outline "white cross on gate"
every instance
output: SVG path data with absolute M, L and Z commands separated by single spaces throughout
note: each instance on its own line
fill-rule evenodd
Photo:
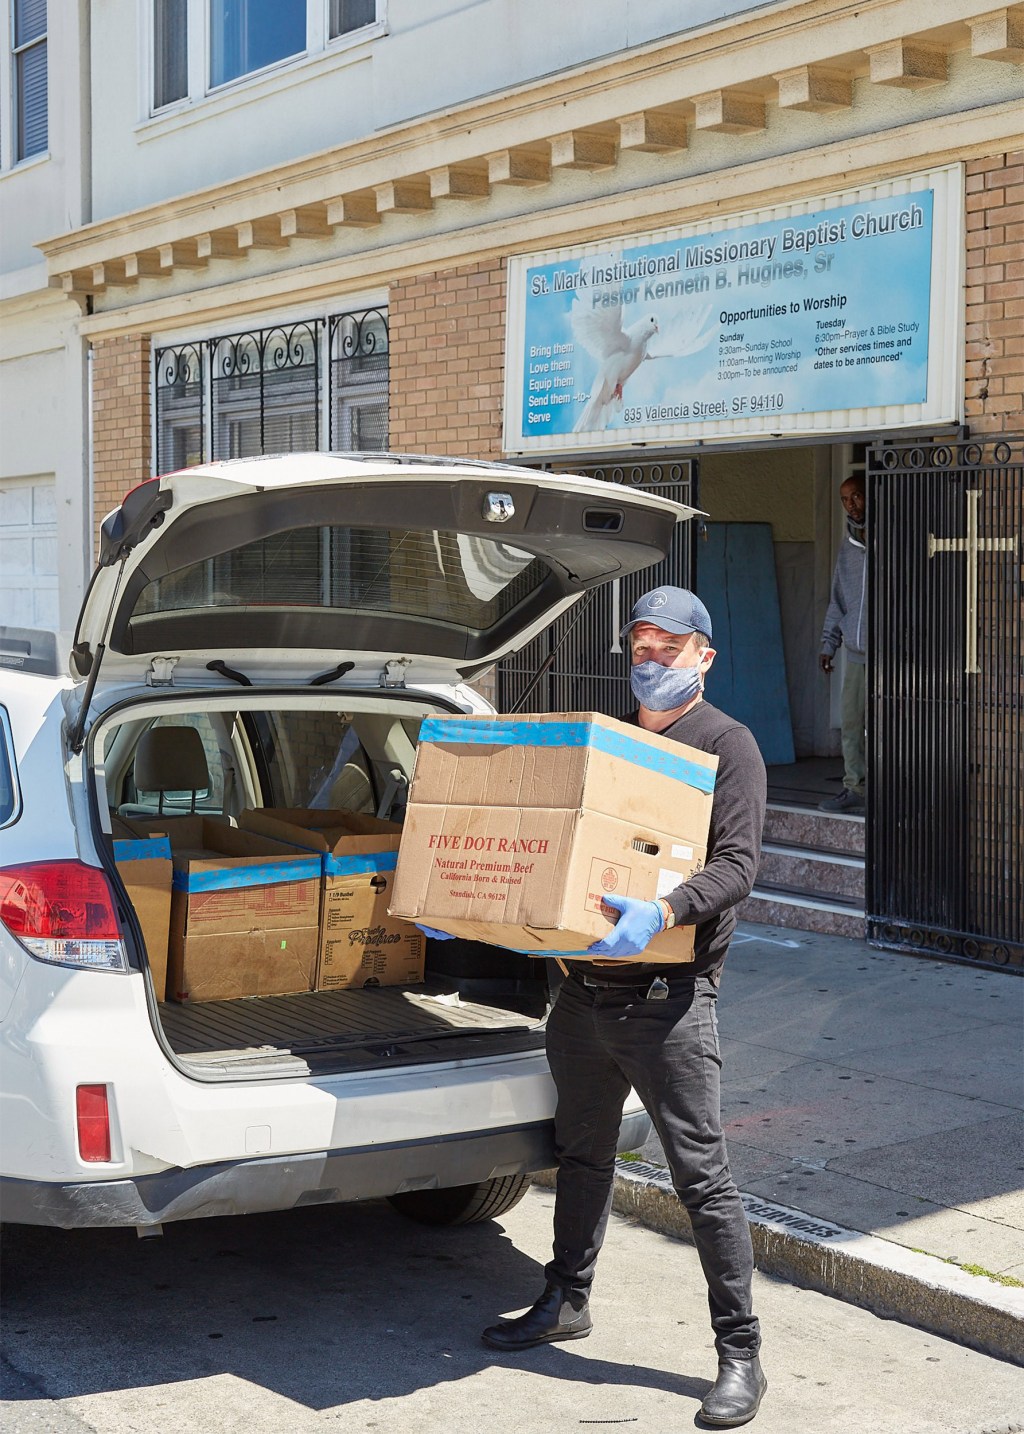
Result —
M 978 538 L 978 504 L 981 490 L 967 488 L 967 534 L 961 538 L 938 538 L 928 533 L 928 555 L 930 559 L 940 552 L 965 552 L 967 557 L 966 582 L 966 673 L 980 673 L 977 651 L 978 552 L 993 551 L 1017 552 L 1017 537 Z

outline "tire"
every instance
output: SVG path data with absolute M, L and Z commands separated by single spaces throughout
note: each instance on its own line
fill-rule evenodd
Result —
M 525 1175 L 509 1175 L 462 1186 L 431 1190 L 410 1191 L 388 1197 L 389 1203 L 402 1214 L 420 1223 L 437 1226 L 458 1226 L 495 1219 L 514 1207 L 524 1196 L 531 1183 L 530 1177 Z

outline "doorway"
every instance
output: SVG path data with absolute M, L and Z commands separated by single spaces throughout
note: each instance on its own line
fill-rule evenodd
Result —
M 842 791 L 841 695 L 846 653 L 840 647 L 831 677 L 821 671 L 818 659 L 836 552 L 845 537 L 845 517 L 837 496 L 842 481 L 865 468 L 864 445 L 823 444 L 783 448 L 705 452 L 701 459 L 699 505 L 708 514 L 695 550 L 695 587 L 710 610 L 718 653 L 708 699 L 751 727 L 769 769 L 769 800 L 810 809 Z

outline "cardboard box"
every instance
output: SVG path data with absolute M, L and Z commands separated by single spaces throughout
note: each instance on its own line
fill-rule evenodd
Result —
M 113 854 L 120 875 L 141 927 L 157 1000 L 162 1002 L 166 997 L 170 913 L 172 890 L 172 858 L 169 840 L 164 834 L 146 837 L 132 836 L 114 837 Z
M 264 809 L 244 811 L 238 820 L 244 829 L 318 853 L 321 861 L 322 891 L 316 990 L 420 983 L 423 979 L 425 938 L 412 924 L 389 915 L 388 910 L 397 859 L 400 825 L 361 814 L 337 810 L 289 809 Z
M 434 717 L 423 722 L 391 905 L 392 913 L 466 937 L 536 954 L 585 957 L 587 945 L 607 934 L 618 914 L 602 902 L 608 892 L 648 900 L 667 893 L 699 871 L 705 863 L 717 758 L 597 713 L 523 715 L 514 718 Z M 684 962 L 693 959 L 693 927 L 683 926 L 657 936 L 644 953 L 644 961 Z
M 168 998 L 183 1001 L 205 1001 L 309 991 L 312 987 L 317 955 L 320 887 L 320 859 L 296 852 L 295 848 L 217 820 L 189 816 L 164 820 L 172 851 L 173 872 L 168 969 Z

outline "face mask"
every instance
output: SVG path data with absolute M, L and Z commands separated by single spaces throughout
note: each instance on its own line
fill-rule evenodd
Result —
M 642 706 L 653 711 L 665 711 L 685 705 L 703 690 L 703 679 L 698 667 L 670 668 L 648 659 L 632 667 L 630 673 L 630 682 L 634 695 Z

